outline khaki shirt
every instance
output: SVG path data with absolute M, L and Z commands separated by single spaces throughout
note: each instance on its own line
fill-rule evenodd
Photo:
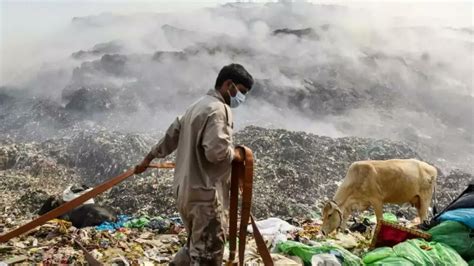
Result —
M 234 156 L 234 148 L 232 143 L 233 119 L 231 110 L 220 93 L 212 88 L 205 96 L 190 106 L 183 116 L 176 118 L 167 131 L 165 135 L 152 149 L 151 154 L 158 158 L 163 158 L 177 149 L 176 156 L 176 167 L 174 175 L 174 189 L 178 205 L 193 203 L 210 203 L 217 197 L 224 207 L 228 208 L 231 167 Z

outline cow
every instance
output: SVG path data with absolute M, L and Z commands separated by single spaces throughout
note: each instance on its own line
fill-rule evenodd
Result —
M 344 180 L 337 190 L 332 200 L 325 203 L 322 211 L 323 217 L 323 224 L 321 228 L 322 233 L 326 235 L 337 229 L 345 230 L 347 221 L 352 210 L 364 210 L 371 206 L 373 207 L 378 223 L 383 217 L 383 204 L 388 203 L 399 204 L 408 203 L 417 208 L 418 214 L 422 222 L 426 220 L 428 215 L 428 211 L 436 184 L 437 174 L 436 168 L 424 162 L 414 159 L 393 159 L 389 160 L 372 160 L 355 162 L 351 164 Z

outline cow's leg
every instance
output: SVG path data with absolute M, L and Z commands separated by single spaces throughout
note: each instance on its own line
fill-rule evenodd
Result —
M 418 209 L 417 207 L 419 218 L 420 216 L 420 222 L 423 223 L 423 221 L 427 220 L 429 204 L 430 204 L 430 201 L 429 201 L 424 198 L 420 198 L 420 203 Z
M 376 217 L 377 223 L 383 220 L 383 203 L 381 202 L 372 202 L 372 206 L 374 209 L 374 210 Z

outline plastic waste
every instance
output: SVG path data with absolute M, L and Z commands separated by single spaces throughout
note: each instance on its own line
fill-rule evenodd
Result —
M 159 217 L 155 217 L 150 220 L 147 226 L 150 228 L 158 231 L 158 233 L 167 233 L 170 229 L 171 225 L 171 221 L 158 216 Z
M 278 244 L 278 251 L 289 255 L 293 255 L 297 256 L 303 260 L 304 264 L 308 266 L 311 265 L 311 261 L 313 256 L 317 254 L 333 254 L 340 258 L 342 265 L 361 265 L 362 261 L 360 258 L 354 255 L 350 252 L 338 245 L 334 244 L 326 243 L 322 243 L 318 246 L 309 246 L 298 242 L 292 241 L 286 241 Z
M 392 248 L 382 248 L 376 249 L 364 255 L 363 260 L 366 265 L 460 265 L 462 266 L 467 264 L 459 254 L 453 249 L 445 244 L 434 242 L 430 242 L 420 239 L 411 239 L 396 245 Z
M 444 212 L 451 210 L 463 208 L 474 208 L 474 179 L 461 194 L 461 195 L 449 204 L 443 211 Z
M 174 217 L 169 217 L 170 221 L 175 224 L 180 226 L 184 225 L 183 224 L 182 220 L 180 216 L 172 216 Z
M 448 220 L 460 222 L 464 224 L 472 229 L 474 229 L 474 208 L 459 208 L 461 209 L 456 209 L 448 211 L 440 215 L 438 219 L 440 221 L 450 221 Z
M 394 246 L 393 249 L 394 253 L 399 257 L 405 258 L 417 265 L 436 265 L 436 260 L 426 252 L 424 252 L 432 249 L 428 242 L 423 243 L 419 240 L 409 240 Z
M 271 247 L 273 247 L 271 251 L 272 252 L 277 252 L 277 247 L 279 243 L 282 243 L 287 241 L 288 239 L 286 235 L 282 234 L 279 234 L 273 238 L 272 242 Z
M 383 213 L 383 220 L 390 222 L 392 222 L 396 223 L 398 220 L 395 214 L 389 213 Z M 372 215 L 368 217 L 369 222 L 374 223 L 376 223 L 376 216 L 374 215 Z
M 331 254 L 316 254 L 318 255 L 314 255 L 311 260 L 311 266 L 340 266 L 342 265 L 336 257 L 335 255 Z
M 70 185 L 64 190 L 62 195 L 62 199 L 66 202 L 70 201 L 74 199 L 91 190 L 93 189 L 86 186 L 82 186 L 78 187 L 77 185 Z M 90 199 L 81 204 L 94 204 L 95 202 L 93 198 L 92 198 Z
M 272 243 L 271 246 L 273 247 L 272 252 L 276 251 L 276 248 L 279 243 L 287 241 L 287 235 L 288 233 L 297 231 L 300 228 L 298 228 L 279 218 L 268 218 L 268 219 L 257 221 L 256 224 L 260 232 L 265 239 Z M 247 228 L 247 232 L 253 233 L 253 229 L 250 224 Z
M 287 233 L 292 232 L 298 230 L 298 228 L 279 218 L 268 218 L 268 219 L 255 222 L 259 230 L 262 235 L 271 235 L 273 236 L 279 233 Z M 253 233 L 253 230 L 251 225 L 250 224 L 247 228 L 247 232 Z
M 471 234 L 471 230 L 463 224 L 455 221 L 446 221 L 432 228 L 428 231 L 432 236 L 432 240 L 441 243 L 445 244 L 451 247 L 465 259 L 470 260 L 474 259 L 474 238 Z
M 457 252 L 448 246 L 444 244 L 440 243 L 436 243 L 433 247 L 435 252 L 438 257 L 438 261 L 439 261 L 438 265 L 467 265 L 467 262 L 464 260 L 462 258 Z
M 377 266 L 416 266 L 412 262 L 402 257 L 390 256 L 383 259 L 377 261 L 373 263 L 366 265 Z
M 125 223 L 131 219 L 131 217 L 127 215 L 118 215 L 117 217 L 117 221 L 115 222 L 104 222 L 98 226 L 97 226 L 94 228 L 98 231 L 109 231 L 113 232 L 118 229 L 121 228 L 125 227 Z
M 143 217 L 137 218 L 127 221 L 124 225 L 124 227 L 129 228 L 142 228 L 148 226 L 148 225 L 150 222 L 150 221 L 147 216 L 146 218 L 145 216 Z
M 390 256 L 393 254 L 393 249 L 388 247 L 382 247 L 380 248 L 374 249 L 374 250 L 368 253 L 363 257 L 363 261 L 365 264 L 369 264 L 380 260 Z

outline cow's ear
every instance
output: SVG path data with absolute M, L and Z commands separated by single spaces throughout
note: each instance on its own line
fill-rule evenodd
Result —
M 324 208 L 325 204 L 324 202 L 318 202 L 316 205 L 317 208 L 321 210 Z
M 330 211 L 332 208 L 331 202 L 327 201 L 329 202 L 325 202 L 323 212 L 327 212 L 326 213 Z

